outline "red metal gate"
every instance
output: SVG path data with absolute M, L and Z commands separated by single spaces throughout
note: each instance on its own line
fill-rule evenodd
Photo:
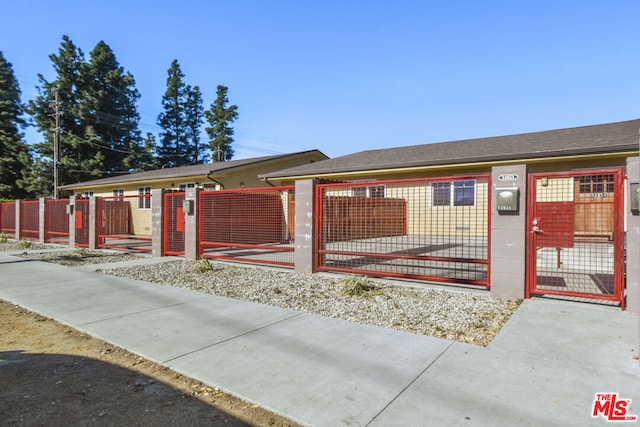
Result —
M 69 217 L 67 207 L 69 203 L 69 199 L 55 199 L 53 200 L 46 200 L 45 205 L 45 241 L 55 243 L 68 243 L 69 233 Z
M 185 256 L 185 213 L 183 207 L 183 203 L 185 199 L 185 192 L 169 192 L 164 194 L 163 208 L 164 210 L 164 219 L 163 230 L 164 234 L 163 241 L 163 254 L 168 255 Z
M 528 184 L 527 283 L 527 297 L 534 294 L 584 298 L 618 302 L 624 309 L 624 190 L 622 169 L 605 169 L 564 173 L 530 174 Z
M 97 198 L 98 236 L 98 248 L 104 248 L 119 249 L 142 252 L 151 252 L 152 233 L 151 200 L 151 194 L 142 194 L 144 195 L 101 197 Z
M 25 200 L 21 202 L 20 239 L 39 240 L 40 213 L 40 200 Z
M 294 216 L 294 186 L 284 186 L 282 187 L 259 188 L 200 192 L 199 198 L 199 249 L 201 257 L 265 264 L 288 266 L 294 266 L 293 228 Z
M 489 209 L 490 175 L 475 175 L 424 179 L 326 184 L 318 185 L 316 203 L 318 223 L 317 230 L 317 268 L 321 270 L 459 283 L 489 286 Z
M 15 208 L 15 202 L 3 202 L 0 206 L 0 232 L 8 237 L 15 238 Z
M 74 220 L 75 242 L 75 246 L 84 247 L 89 247 L 89 198 L 76 198 L 74 204 Z

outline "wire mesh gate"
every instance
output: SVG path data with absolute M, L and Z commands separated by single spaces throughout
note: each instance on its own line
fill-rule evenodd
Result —
M 0 232 L 10 238 L 15 238 L 15 227 L 16 223 L 15 219 L 15 211 L 16 209 L 15 202 L 2 202 L 0 206 Z
M 97 197 L 98 237 L 98 248 L 121 249 L 142 252 L 151 252 L 152 233 L 151 194 L 141 194 L 143 195 L 103 197 Z
M 164 232 L 163 247 L 163 251 L 164 255 L 170 255 L 183 256 L 185 253 L 185 213 L 183 207 L 183 203 L 185 199 L 185 192 L 169 192 L 164 194 L 163 208 L 165 212 L 163 216 L 164 220 L 163 228 Z
M 529 204 L 528 209 L 527 270 L 527 297 L 533 294 L 565 296 L 619 302 L 624 310 L 624 214 L 623 169 L 607 169 L 564 173 L 540 174 L 530 174 L 528 185 Z
M 75 241 L 75 245 L 81 247 L 89 247 L 89 198 L 76 198 L 74 204 L 74 223 Z
M 321 270 L 418 279 L 489 286 L 489 206 L 490 178 L 488 174 L 430 179 L 383 181 L 317 185 L 317 192 L 317 268 Z
M 20 235 L 21 239 L 35 240 L 39 240 L 40 214 L 40 200 L 25 200 L 21 202 L 20 218 Z
M 69 203 L 68 199 L 45 200 L 45 241 L 55 243 L 69 243 L 69 215 L 67 209 Z
M 294 209 L 295 199 L 293 186 L 215 191 L 204 191 L 199 194 L 199 249 L 201 257 L 247 262 L 288 266 L 294 266 Z

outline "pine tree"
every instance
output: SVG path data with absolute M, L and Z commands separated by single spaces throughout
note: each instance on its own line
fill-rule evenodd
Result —
M 184 75 L 181 70 L 178 61 L 174 59 L 168 71 L 167 88 L 162 100 L 162 105 L 164 110 L 158 117 L 158 125 L 164 130 L 160 134 L 160 142 L 157 151 L 161 166 L 180 166 L 192 164 L 190 157 L 189 140 L 190 134 L 186 116 L 185 106 L 188 98 L 188 88 L 184 81 Z
M 187 101 L 185 105 L 185 118 L 187 126 L 189 130 L 191 153 L 192 151 L 190 162 L 193 164 L 203 164 L 208 160 L 207 147 L 200 144 L 200 130 L 204 121 L 203 118 L 204 112 L 203 101 L 199 86 L 194 86 L 193 88 L 189 87 L 187 89 Z
M 22 115 L 22 108 L 20 100 L 20 89 L 14 74 L 11 63 L 7 62 L 1 50 L 0 53 L 0 198 L 23 198 L 28 195 L 24 188 L 26 184 L 23 180 L 23 172 L 28 169 L 27 165 L 30 160 L 30 150 L 23 140 L 23 136 L 20 132 L 20 127 L 25 125 Z
M 234 105 L 227 107 L 228 100 L 227 95 L 228 88 L 219 84 L 217 87 L 217 98 L 208 110 L 204 112 L 206 120 L 211 125 L 205 129 L 210 139 L 209 146 L 213 154 L 213 161 L 227 161 L 232 159 L 234 152 L 232 146 L 234 130 L 230 125 L 237 119 L 238 115 L 237 111 L 238 107 Z
M 80 107 L 81 119 L 85 126 L 85 138 L 93 147 L 95 154 L 92 158 L 85 159 L 81 166 L 82 170 L 91 170 L 96 177 L 106 173 L 118 172 L 138 168 L 137 159 L 143 148 L 138 124 L 139 120 L 136 104 L 140 96 L 135 87 L 135 81 L 132 75 L 124 70 L 119 64 L 111 48 L 101 40 L 91 53 L 89 63 L 83 64 L 81 76 L 82 83 L 80 89 Z
M 80 119 L 80 99 L 81 71 L 84 61 L 84 54 L 67 36 L 63 36 L 63 40 L 57 55 L 53 54 L 49 56 L 57 75 L 56 80 L 49 82 L 39 74 L 40 85 L 36 87 L 39 94 L 35 100 L 30 101 L 25 110 L 33 117 L 36 127 L 44 135 L 44 141 L 34 145 L 37 161 L 37 167 L 30 171 L 30 188 L 40 194 L 46 188 L 53 189 L 53 146 L 55 123 L 55 119 L 53 115 L 54 93 L 58 93 L 58 103 L 60 131 L 60 160 L 59 169 L 60 183 L 72 183 L 81 181 L 87 175 L 81 170 L 85 159 L 93 157 L 95 152 L 91 144 L 84 140 L 85 126 Z

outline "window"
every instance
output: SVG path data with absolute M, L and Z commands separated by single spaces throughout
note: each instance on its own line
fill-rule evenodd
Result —
M 464 180 L 460 181 L 454 181 L 454 206 L 473 206 L 475 203 L 475 180 Z
M 613 193 L 615 188 L 615 182 L 614 175 L 605 175 L 581 176 L 576 178 L 579 182 L 579 192 L 584 194 L 595 193 Z
M 141 197 L 138 198 L 138 209 L 150 209 L 151 207 L 151 197 L 146 195 L 151 195 L 151 187 L 139 187 L 138 189 L 138 193 Z
M 124 196 L 124 189 L 114 189 L 113 192 L 113 196 L 116 197 L 120 197 Z
M 188 183 L 186 184 L 180 184 L 179 187 L 179 191 L 182 192 L 186 191 L 187 188 L 195 188 L 195 183 Z
M 438 182 L 432 184 L 433 194 L 433 206 L 450 206 L 450 200 L 451 195 L 450 182 Z
M 475 180 L 458 180 L 460 181 L 446 182 L 436 182 L 432 184 L 432 206 L 475 206 Z
M 79 195 L 82 197 L 89 198 L 94 196 L 94 192 L 92 191 L 86 191 L 83 193 Z
M 351 197 L 359 197 L 380 198 L 385 198 L 385 185 L 377 185 L 375 186 L 367 186 L 351 187 Z

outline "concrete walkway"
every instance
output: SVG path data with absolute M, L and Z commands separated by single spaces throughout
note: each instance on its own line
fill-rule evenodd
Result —
M 526 300 L 492 343 L 486 348 L 358 324 L 159 285 L 107 276 L 94 272 L 14 257 L 0 252 L 0 298 L 55 319 L 301 423 L 316 426 L 384 426 L 465 425 L 474 426 L 606 425 L 604 418 L 591 418 L 595 393 L 614 392 L 631 401 L 628 414 L 640 416 L 640 361 L 636 360 L 640 338 L 638 317 L 613 307 L 536 299 Z

